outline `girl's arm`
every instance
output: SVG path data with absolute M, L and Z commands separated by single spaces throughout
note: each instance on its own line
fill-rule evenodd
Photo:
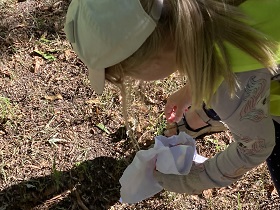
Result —
M 215 103 L 211 106 L 218 114 L 223 121 L 227 124 L 233 135 L 235 142 L 231 143 L 224 151 L 217 154 L 200 165 L 194 165 L 190 173 L 185 176 L 169 175 L 165 175 L 155 171 L 155 176 L 165 189 L 176 192 L 192 194 L 198 194 L 203 190 L 215 187 L 221 187 L 229 185 L 239 179 L 245 173 L 265 161 L 271 153 L 275 144 L 275 136 L 273 122 L 269 113 L 269 92 L 271 75 L 266 70 L 258 70 L 237 74 L 241 89 L 237 91 L 235 98 L 230 98 L 227 93 L 227 89 L 224 83 L 217 91 Z

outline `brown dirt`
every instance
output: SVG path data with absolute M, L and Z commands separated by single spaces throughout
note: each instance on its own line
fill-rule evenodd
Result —
M 69 1 L 49 0 L 0 0 L 0 121 L 0 209 L 128 209 L 263 209 L 280 209 L 279 198 L 274 189 L 265 165 L 265 163 L 245 175 L 240 181 L 226 188 L 209 190 L 198 196 L 188 196 L 164 191 L 151 198 L 133 205 L 122 204 L 118 201 L 120 188 L 119 179 L 122 173 L 133 157 L 135 152 L 126 135 L 122 118 L 119 91 L 114 87 L 108 86 L 103 96 L 98 96 L 91 90 L 87 76 L 87 70 L 81 61 L 74 54 L 65 38 L 63 31 L 64 18 Z M 173 75 L 166 80 L 142 85 L 139 91 L 133 93 L 130 109 L 130 113 L 136 113 L 130 117 L 141 148 L 145 149 L 152 144 L 153 136 L 160 134 L 164 125 L 164 120 L 162 112 L 167 95 L 179 86 L 178 75 Z M 209 135 L 197 140 L 199 153 L 209 157 L 220 151 L 232 141 L 229 131 L 218 134 Z M 136 90 L 140 84 L 135 84 Z M 102 125 L 108 130 L 101 129 Z M 148 96 L 143 98 L 143 93 Z

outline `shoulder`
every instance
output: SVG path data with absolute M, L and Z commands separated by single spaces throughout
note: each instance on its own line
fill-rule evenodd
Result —
M 249 100 L 256 102 L 267 95 L 269 95 L 270 82 L 272 75 L 269 70 L 265 69 L 260 69 L 258 70 L 254 70 L 240 73 L 236 73 L 236 77 L 239 84 L 239 86 L 236 91 L 233 97 L 230 96 L 230 92 L 225 82 L 222 83 L 218 89 L 213 99 L 211 106 L 215 110 L 222 120 L 224 120 L 228 118 L 236 112 L 241 107 L 239 106 L 244 106 L 244 103 Z M 251 104 L 251 106 L 255 106 L 258 104 Z

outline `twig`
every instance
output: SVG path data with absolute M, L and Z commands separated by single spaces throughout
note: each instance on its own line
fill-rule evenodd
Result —
M 77 191 L 76 189 L 75 192 L 75 193 L 77 200 L 78 205 L 84 210 L 89 210 L 82 201 L 78 192 Z

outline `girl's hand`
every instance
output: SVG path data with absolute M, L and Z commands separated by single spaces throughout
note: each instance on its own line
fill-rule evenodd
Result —
M 170 95 L 167 101 L 165 108 L 165 115 L 168 122 L 168 123 L 179 122 L 183 116 L 184 112 L 189 109 L 188 108 L 191 104 L 191 93 L 189 85 L 187 84 L 182 88 Z

